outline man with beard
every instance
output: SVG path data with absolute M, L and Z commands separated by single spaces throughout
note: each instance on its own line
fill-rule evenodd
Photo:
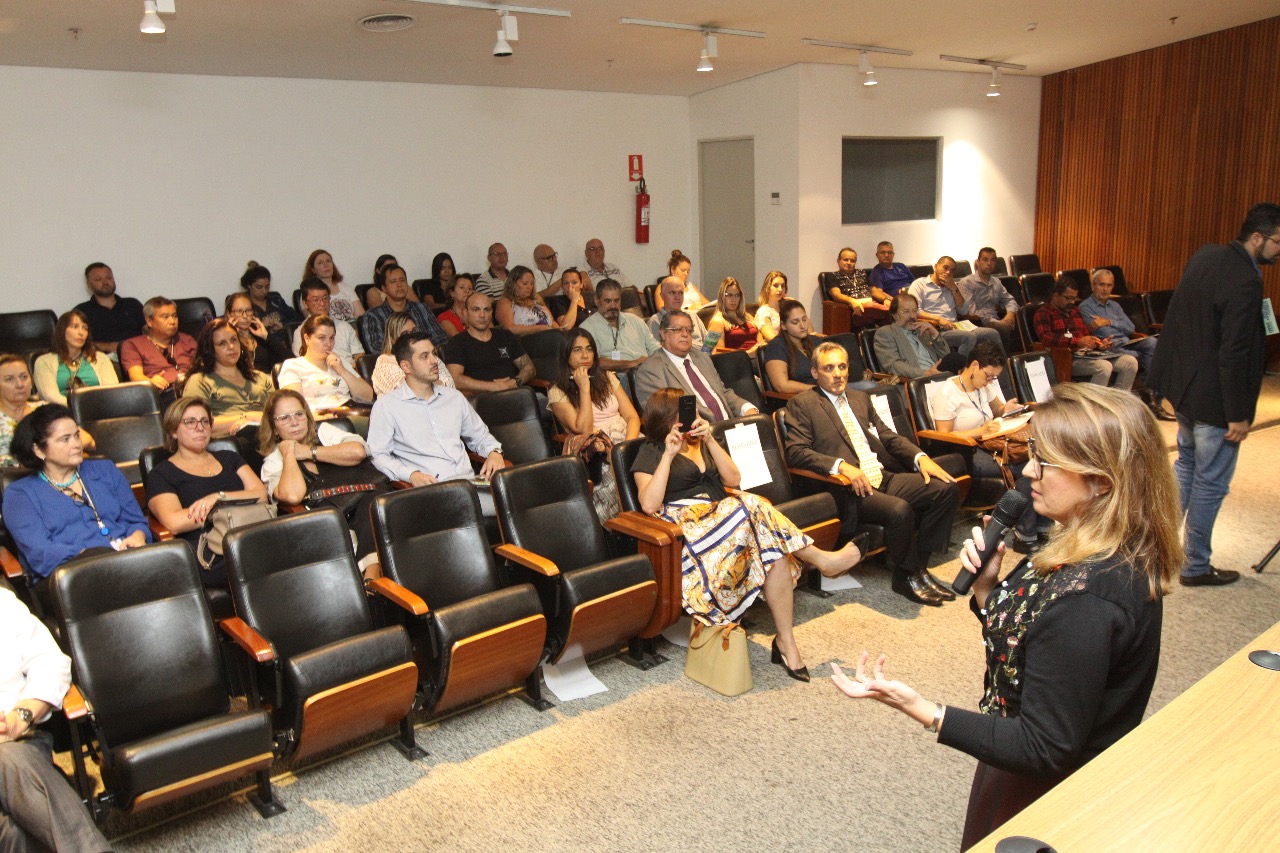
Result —
M 616 371 L 637 367 L 661 347 L 650 333 L 644 321 L 630 313 L 621 311 L 622 284 L 606 277 L 596 287 L 596 306 L 600 311 L 581 323 L 581 328 L 589 332 L 593 337 L 602 369 Z

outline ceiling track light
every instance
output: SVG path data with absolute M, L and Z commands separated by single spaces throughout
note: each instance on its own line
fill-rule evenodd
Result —
M 940 60 L 978 65 L 991 68 L 992 76 L 986 92 L 987 97 L 999 97 L 1001 93 L 1000 89 L 1001 69 L 1025 71 L 1028 66 L 986 59 L 980 59 L 948 55 L 939 55 Z
M 566 10 L 524 6 L 480 0 L 402 0 L 402 2 L 413 2 L 432 5 L 481 9 L 490 11 L 536 15 L 563 17 L 571 17 L 570 11 Z
M 992 78 L 986 93 L 988 97 L 999 97 L 1001 93 L 1000 90 L 1000 67 L 992 67 Z
M 714 67 L 710 60 L 718 56 L 717 41 L 716 36 L 709 32 L 704 32 L 704 46 L 700 55 L 700 60 L 696 69 L 699 72 L 709 72 L 714 71 Z
M 701 32 L 704 38 L 704 43 L 696 70 L 698 72 L 713 72 L 714 68 L 711 59 L 718 57 L 717 35 L 727 35 L 760 38 L 767 37 L 765 32 L 742 30 L 706 25 L 700 25 L 623 17 L 619 19 L 619 24 L 626 24 Z
M 875 76 L 875 72 L 872 66 L 866 51 L 862 51 L 859 55 L 859 71 L 864 75 L 863 86 L 873 86 L 879 84 Z
M 144 13 L 140 25 L 140 31 L 145 34 L 162 34 L 166 32 L 166 27 L 162 19 L 159 17 L 156 0 L 144 0 Z
M 497 40 L 493 52 L 494 57 L 507 57 L 512 55 L 513 51 L 510 42 L 519 40 L 517 22 L 515 16 L 502 9 L 499 13 L 501 27 L 497 31 Z
M 809 46 L 826 47 L 858 51 L 859 55 L 858 62 L 859 73 L 863 75 L 863 86 L 879 85 L 869 56 L 870 53 L 879 53 L 908 56 L 914 55 L 912 50 L 891 48 L 878 46 L 838 42 L 826 40 L 809 38 L 803 38 L 801 43 Z

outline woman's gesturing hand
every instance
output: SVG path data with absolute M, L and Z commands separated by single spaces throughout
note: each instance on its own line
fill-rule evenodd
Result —
M 869 677 L 866 670 L 870 654 L 864 650 L 860 655 L 854 677 L 850 678 L 836 663 L 832 663 L 832 680 L 841 691 L 851 698 L 872 698 L 906 714 L 925 726 L 932 722 L 936 708 L 935 704 L 924 699 L 911 687 L 900 681 L 886 679 L 883 668 L 888 658 L 882 653 L 875 662 L 873 675 Z

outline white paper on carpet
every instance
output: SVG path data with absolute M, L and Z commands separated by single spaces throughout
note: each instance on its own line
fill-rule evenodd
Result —
M 846 573 L 833 578 L 821 576 L 821 590 L 828 592 L 862 588 L 862 584 L 858 581 L 850 573 Z
M 562 702 L 578 699 L 608 690 L 609 689 L 592 674 L 583 657 L 578 656 L 571 658 L 562 658 L 559 664 L 546 664 L 543 668 L 543 675 L 548 689 Z

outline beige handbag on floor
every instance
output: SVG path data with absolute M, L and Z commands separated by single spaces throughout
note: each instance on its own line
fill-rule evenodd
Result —
M 736 623 L 707 627 L 695 619 L 692 623 L 685 673 L 687 677 L 726 696 L 735 696 L 753 689 L 753 681 L 750 668 L 745 630 Z

